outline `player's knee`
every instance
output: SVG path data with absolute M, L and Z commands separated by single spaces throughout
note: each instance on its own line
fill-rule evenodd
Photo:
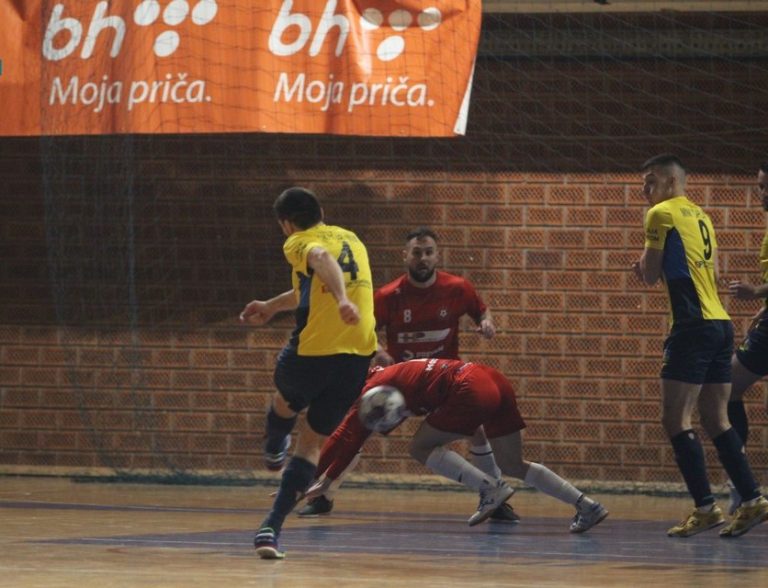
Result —
M 526 462 L 521 459 L 516 459 L 504 456 L 496 456 L 497 465 L 504 475 L 520 479 L 524 479 L 527 468 Z
M 409 452 L 411 457 L 420 463 L 425 464 L 431 452 L 433 451 L 434 447 L 426 447 L 422 445 L 418 444 L 412 442 L 409 448 Z

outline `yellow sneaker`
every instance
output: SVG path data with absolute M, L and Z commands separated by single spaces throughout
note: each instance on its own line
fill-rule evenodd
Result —
M 687 518 L 677 525 L 671 528 L 667 531 L 667 535 L 671 537 L 689 537 L 697 534 L 725 523 L 725 518 L 720 508 L 716 504 L 710 512 L 700 512 L 695 509 Z
M 720 537 L 736 537 L 745 533 L 755 526 L 767 520 L 768 520 L 768 500 L 761 496 L 753 506 L 742 505 L 735 511 L 734 516 L 729 525 L 720 531 Z

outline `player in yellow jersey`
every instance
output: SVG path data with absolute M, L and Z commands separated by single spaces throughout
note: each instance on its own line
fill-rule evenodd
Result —
M 677 156 L 664 154 L 650 159 L 643 165 L 644 179 L 643 191 L 651 206 L 645 218 L 645 248 L 640 260 L 632 265 L 639 280 L 651 286 L 661 279 L 669 294 L 672 327 L 665 342 L 661 382 L 663 400 L 662 424 L 671 441 L 676 461 L 695 504 L 695 509 L 684 521 L 668 530 L 668 536 L 688 537 L 725 523 L 725 517 L 715 501 L 707 476 L 703 448 L 691 425 L 693 407 L 698 406 L 702 426 L 716 447 L 720 461 L 744 500 L 731 521 L 719 534 L 723 537 L 737 537 L 768 518 L 768 503 L 762 495 L 744 453 L 741 439 L 728 420 L 727 405 L 731 390 L 731 356 L 733 344 L 733 326 L 718 297 L 715 274 L 717 269 L 717 244 L 711 220 L 703 210 L 685 196 L 686 172 Z
M 768 307 L 768 231 L 762 241 L 760 253 L 760 263 L 763 284 L 757 286 L 737 280 L 729 282 L 729 290 L 737 299 L 744 300 L 764 299 L 763 306 L 753 319 L 744 341 L 737 349 L 732 358 L 732 387 L 728 410 L 729 419 L 745 445 L 748 439 L 748 421 L 743 401 L 743 395 L 753 384 L 768 374 Z M 758 194 L 763 210 L 768 211 L 768 161 L 760 166 L 757 177 Z M 742 499 L 732 482 L 729 481 L 731 496 L 728 512 L 734 512 L 741 505 Z
M 255 300 L 247 304 L 240 316 L 241 321 L 258 325 L 266 323 L 278 312 L 295 309 L 296 328 L 278 358 L 274 378 L 277 389 L 267 415 L 265 457 L 267 469 L 280 470 L 285 462 L 293 428 L 299 414 L 306 410 L 306 418 L 300 426 L 293 457 L 286 465 L 272 509 L 262 524 L 254 540 L 257 552 L 263 559 L 281 559 L 285 556 L 278 548 L 278 537 L 285 519 L 312 481 L 323 442 L 336 428 L 359 395 L 365 381 L 370 360 L 377 347 L 373 301 L 372 279 L 366 248 L 354 233 L 341 227 L 324 224 L 322 209 L 315 195 L 307 189 L 297 187 L 286 190 L 275 201 L 274 208 L 279 225 L 287 238 L 282 249 L 292 269 L 292 289 L 266 301 Z

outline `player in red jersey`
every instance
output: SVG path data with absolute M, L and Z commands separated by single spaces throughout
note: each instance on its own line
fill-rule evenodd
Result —
M 380 345 L 374 360 L 375 365 L 386 366 L 412 359 L 433 357 L 459 359 L 459 325 L 462 317 L 467 314 L 476 324 L 478 333 L 489 339 L 495 335 L 495 329 L 488 309 L 468 279 L 435 269 L 440 259 L 437 243 L 438 237 L 431 229 L 421 227 L 407 235 L 403 258 L 407 270 L 405 274 L 378 289 L 374 294 L 374 312 L 378 329 L 385 329 L 386 348 Z M 495 463 L 492 450 L 480 427 L 472 438 L 470 452 L 474 464 L 490 475 L 501 476 Z M 335 484 L 328 489 L 328 493 L 311 501 L 297 513 L 301 518 L 329 514 L 333 507 L 333 495 L 343 481 L 341 475 Z M 510 506 L 503 504 L 491 517 L 498 521 L 516 522 L 520 519 Z M 357 462 L 356 458 L 349 466 L 348 471 L 352 470 Z
M 374 310 L 378 329 L 385 329 L 386 349 L 379 349 L 374 362 L 379 365 L 387 365 L 412 359 L 436 357 L 459 359 L 458 345 L 459 323 L 462 316 L 467 315 L 476 323 L 478 332 L 486 338 L 494 337 L 495 330 L 489 311 L 471 283 L 462 277 L 435 269 L 439 259 L 436 234 L 429 229 L 420 228 L 408 235 L 404 255 L 407 273 L 378 289 L 374 295 Z
M 503 480 L 488 475 L 445 446 L 458 439 L 471 436 L 480 426 L 484 427 L 502 473 L 523 480 L 526 484 L 577 508 L 569 531 L 576 533 L 584 532 L 603 520 L 609 514 L 606 509 L 543 465 L 526 461 L 523 457 L 521 431 L 526 426 L 517 406 L 514 390 L 506 378 L 497 370 L 485 365 L 433 358 L 403 362 L 385 368 L 377 367 L 372 370 L 363 389 L 363 394 L 370 390 L 372 394 L 388 393 L 381 387 L 393 387 L 400 391 L 405 401 L 403 420 L 409 416 L 426 416 L 411 441 L 410 452 L 412 457 L 436 473 L 458 482 L 481 493 L 477 512 L 468 519 L 471 526 L 484 521 L 515 492 Z M 334 433 L 328 438 L 318 464 L 319 479 L 307 492 L 308 498 L 322 495 L 334 480 L 347 469 L 372 431 L 382 424 L 359 412 L 361 403 L 359 398 Z M 401 424 L 396 422 L 385 434 Z

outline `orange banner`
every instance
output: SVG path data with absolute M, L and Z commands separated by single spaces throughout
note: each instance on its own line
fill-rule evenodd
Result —
M 481 0 L 110 0 L 0 0 L 0 135 L 50 135 L 142 133 L 266 132 L 396 136 L 448 136 L 464 134 L 481 19 Z

